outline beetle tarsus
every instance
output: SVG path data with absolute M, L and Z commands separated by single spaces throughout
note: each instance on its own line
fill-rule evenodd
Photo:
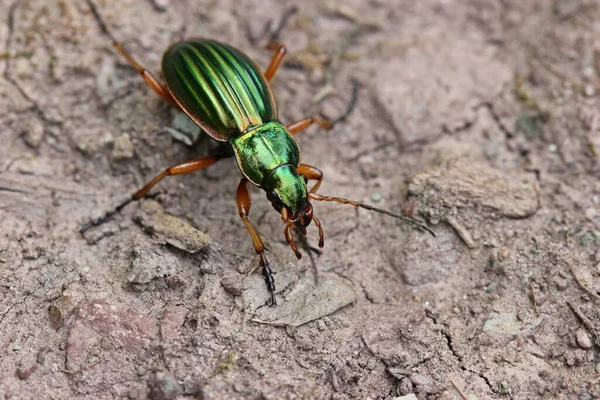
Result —
M 270 306 L 274 306 L 277 305 L 275 294 L 275 283 L 272 270 L 271 269 L 267 259 L 264 253 L 260 253 L 260 257 L 263 268 L 263 274 L 271 297 L 270 302 Z
M 93 227 L 101 225 L 107 221 L 113 216 L 118 213 L 126 206 L 130 203 L 135 200 L 133 197 L 131 197 L 119 204 L 115 209 L 108 212 L 101 217 L 95 219 L 81 226 L 79 230 L 80 233 L 83 234 L 89 229 Z
M 333 126 L 341 122 L 347 118 L 353 111 L 358 101 L 358 96 L 360 87 L 360 83 L 355 79 L 352 80 L 353 88 L 351 98 L 349 105 L 345 112 L 337 118 L 330 122 L 332 126 Z

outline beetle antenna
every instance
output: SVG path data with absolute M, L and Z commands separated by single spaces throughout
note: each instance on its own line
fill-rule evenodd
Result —
M 429 233 L 435 237 L 435 233 L 423 223 L 417 220 L 408 217 L 401 214 L 396 213 L 386 210 L 374 207 L 373 206 L 356 201 L 338 197 L 325 196 L 314 193 L 309 193 L 310 198 L 317 201 L 334 202 L 351 205 L 355 207 L 359 207 L 367 210 L 372 211 L 389 216 L 402 221 L 414 227 L 425 231 Z
M 113 36 L 108 29 L 98 10 L 96 6 L 92 1 L 93 0 L 87 0 L 88 5 L 99 25 L 103 33 L 109 37 L 113 42 L 113 43 L 117 43 L 116 39 Z

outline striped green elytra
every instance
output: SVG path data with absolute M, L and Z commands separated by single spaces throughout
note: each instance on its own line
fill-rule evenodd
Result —
M 165 52 L 162 62 L 162 71 L 171 94 L 184 111 L 213 138 L 220 141 L 227 141 L 239 136 L 255 127 L 277 119 L 277 109 L 271 89 L 259 67 L 243 53 L 232 47 L 212 40 L 202 39 L 193 39 L 175 43 Z

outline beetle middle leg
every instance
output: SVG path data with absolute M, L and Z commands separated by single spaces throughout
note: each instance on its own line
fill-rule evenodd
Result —
M 263 274 L 269 291 L 271 296 L 271 304 L 272 306 L 276 305 L 275 288 L 275 284 L 270 266 L 265 254 L 265 248 L 263 242 L 258 233 L 250 222 L 248 217 L 251 206 L 251 200 L 249 192 L 247 188 L 247 178 L 242 178 L 237 189 L 237 205 L 239 214 L 251 237 L 257 254 L 259 255 L 260 263 L 263 268 Z
M 353 111 L 356 105 L 358 97 L 359 87 L 358 81 L 354 80 L 353 83 L 353 89 L 351 99 L 345 112 L 335 119 L 331 121 L 316 117 L 310 117 L 291 123 L 286 126 L 290 133 L 295 134 L 302 131 L 315 123 L 325 130 L 329 130 L 333 128 L 333 126 L 347 118 Z
M 101 29 L 113 42 L 113 46 L 117 52 L 123 56 L 131 66 L 135 68 L 137 72 L 141 75 L 144 80 L 159 96 L 173 107 L 180 109 L 180 108 L 170 93 L 156 76 L 137 62 L 133 57 L 115 38 L 110 32 L 99 13 L 95 5 L 91 0 L 87 0 L 88 5 L 99 24 Z
M 153 187 L 163 179 L 168 176 L 184 174 L 196 171 L 207 167 L 219 161 L 222 157 L 216 156 L 209 156 L 174 165 L 168 168 L 156 176 L 140 189 L 134 193 L 131 197 L 124 201 L 115 208 L 99 218 L 93 220 L 82 226 L 78 231 L 82 234 L 91 227 L 101 225 L 127 205 L 132 202 L 142 199 Z
M 290 133 L 295 134 L 300 132 L 315 123 L 324 129 L 328 130 L 332 129 L 333 125 L 330 121 L 323 119 L 315 117 L 309 117 L 292 123 L 286 126 Z

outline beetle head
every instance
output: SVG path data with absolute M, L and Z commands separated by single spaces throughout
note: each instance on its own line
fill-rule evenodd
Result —
M 275 170 L 268 176 L 263 185 L 267 195 L 267 199 L 271 202 L 272 206 L 281 214 L 286 224 L 293 223 L 297 223 L 304 227 L 309 226 L 313 218 L 312 206 L 308 200 L 308 195 L 306 185 L 306 176 L 298 174 L 292 165 L 282 165 Z

